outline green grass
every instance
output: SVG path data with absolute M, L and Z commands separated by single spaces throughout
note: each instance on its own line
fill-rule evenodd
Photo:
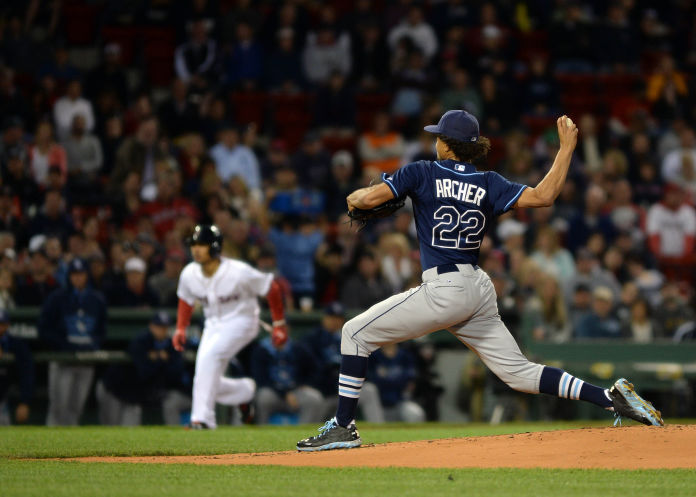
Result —
M 628 495 L 693 496 L 696 489 L 694 482 L 696 472 L 685 470 L 662 471 L 550 470 L 495 469 L 491 470 L 471 469 L 454 470 L 434 469 L 417 470 L 400 468 L 372 469 L 343 468 L 339 470 L 322 468 L 299 468 L 238 466 L 234 467 L 179 465 L 91 464 L 49 461 L 7 461 L 0 464 L 1 493 L 4 497 L 31 496 L 71 497 L 92 495 L 99 496 L 194 497 L 231 495 L 240 496 L 291 496 L 306 497 L 323 496 L 396 496 L 403 497 L 428 495 L 540 497 L 545 496 L 581 497 L 603 495 Z
M 298 440 L 314 434 L 317 426 L 264 426 L 222 427 L 214 431 L 187 431 L 180 428 L 153 426 L 130 428 L 91 426 L 87 427 L 53 428 L 41 427 L 16 427 L 0 428 L 0 457 L 36 458 L 95 456 L 222 454 L 229 453 L 293 450 Z M 532 423 L 512 423 L 494 426 L 483 424 L 451 424 L 431 423 L 419 425 L 394 424 L 380 425 L 359 424 L 361 437 L 365 443 L 378 443 L 516 433 L 532 431 L 565 429 L 589 426 L 611 426 L 608 422 L 578 422 Z
M 296 440 L 311 434 L 315 427 L 287 427 L 225 427 L 211 432 L 191 432 L 176 428 L 156 427 L 122 428 L 96 427 L 65 428 L 23 427 L 0 428 L 0 497 L 41 496 L 61 497 L 102 496 L 194 497 L 233 495 L 241 497 L 256 496 L 340 497 L 367 496 L 389 497 L 454 495 L 459 496 L 491 496 L 537 497 L 542 496 L 587 497 L 599 495 L 696 496 L 696 470 L 656 470 L 624 471 L 596 470 L 502 469 L 320 468 L 300 468 L 273 466 L 201 466 L 182 464 L 131 464 L 81 463 L 65 461 L 15 459 L 101 455 L 209 454 L 292 449 Z M 494 426 L 481 424 L 361 425 L 361 435 L 366 442 L 372 443 L 566 429 L 584 426 L 609 426 L 607 422 L 582 422 L 578 423 L 516 423 Z M 629 453 L 616 457 L 630 457 Z

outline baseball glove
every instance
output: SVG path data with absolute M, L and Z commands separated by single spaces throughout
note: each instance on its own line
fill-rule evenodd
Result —
M 363 209 L 355 208 L 347 213 L 351 219 L 351 223 L 356 222 L 359 226 L 358 230 L 364 228 L 368 221 L 381 218 L 388 217 L 405 205 L 405 197 L 398 197 L 389 200 L 371 209 Z

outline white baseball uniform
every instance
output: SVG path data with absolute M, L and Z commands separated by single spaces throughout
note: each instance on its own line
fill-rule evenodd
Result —
M 259 328 L 259 312 L 258 297 L 267 295 L 274 275 L 261 272 L 240 261 L 221 257 L 221 264 L 211 278 L 204 275 L 200 264 L 191 262 L 183 270 L 179 279 L 177 296 L 192 307 L 196 300 L 202 304 L 205 318 L 204 329 L 197 353 L 193 388 L 191 421 L 206 423 L 211 428 L 216 428 L 215 403 L 234 405 L 246 403 L 252 400 L 255 392 L 255 382 L 250 378 L 235 379 L 223 377 L 230 359 L 255 338 Z

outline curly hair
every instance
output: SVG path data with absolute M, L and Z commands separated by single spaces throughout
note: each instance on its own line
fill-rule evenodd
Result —
M 487 155 L 491 148 L 490 140 L 484 136 L 480 136 L 476 142 L 467 142 L 461 141 L 439 134 L 436 136 L 438 136 L 442 142 L 446 144 L 448 148 L 452 151 L 458 160 L 465 162 L 471 163 L 476 165 L 483 164 Z

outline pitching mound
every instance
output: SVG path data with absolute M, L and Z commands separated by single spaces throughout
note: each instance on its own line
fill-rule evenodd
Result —
M 80 458 L 75 460 L 87 462 L 173 463 L 228 465 L 264 465 L 342 467 L 350 466 L 371 467 L 457 468 L 474 467 L 480 468 L 509 467 L 636 469 L 663 468 L 696 468 L 696 426 L 673 425 L 663 428 L 640 426 L 617 428 L 583 429 L 481 437 L 462 438 L 369 445 L 354 449 L 307 453 L 300 453 L 293 451 L 281 452 L 200 456 L 113 457 Z

